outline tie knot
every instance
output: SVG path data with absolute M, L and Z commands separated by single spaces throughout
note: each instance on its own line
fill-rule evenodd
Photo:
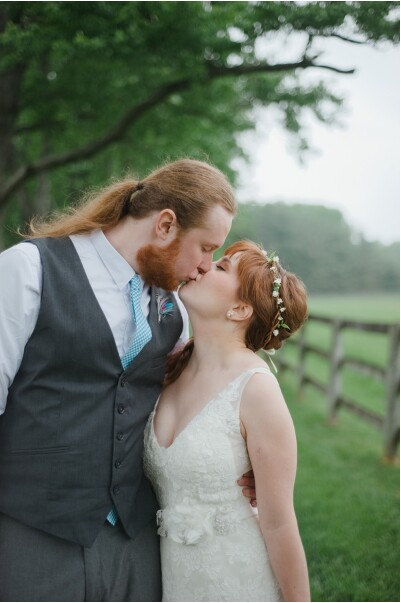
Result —
M 141 291 L 142 287 L 141 279 L 140 278 L 138 274 L 135 274 L 132 278 L 130 282 L 131 291 L 137 293 Z

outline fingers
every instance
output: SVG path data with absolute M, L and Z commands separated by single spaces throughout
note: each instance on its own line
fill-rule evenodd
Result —
M 257 507 L 256 495 L 254 475 L 252 469 L 246 473 L 237 481 L 238 485 L 243 486 L 242 490 L 242 494 L 246 497 L 250 499 L 250 503 L 253 508 Z
M 242 488 L 242 494 L 246 497 L 251 499 L 256 499 L 256 493 L 255 489 L 251 488 Z
M 237 481 L 238 485 L 253 488 L 254 490 L 255 486 L 255 481 L 253 477 L 246 477 L 244 476 L 238 480 Z

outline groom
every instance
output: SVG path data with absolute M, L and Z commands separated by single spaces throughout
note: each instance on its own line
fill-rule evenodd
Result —
M 237 207 L 230 186 L 222 173 L 206 163 L 182 159 L 154 171 L 141 182 L 126 180 L 101 191 L 76 209 L 43 224 L 31 224 L 28 240 L 0 254 L 0 519 L 0 601 L 161 601 L 159 543 L 154 519 L 158 506 L 151 488 L 142 471 L 143 429 L 161 389 L 167 354 L 188 338 L 188 318 L 174 291 L 180 283 L 210 270 L 213 252 L 224 243 Z M 246 477 L 239 485 L 250 485 Z

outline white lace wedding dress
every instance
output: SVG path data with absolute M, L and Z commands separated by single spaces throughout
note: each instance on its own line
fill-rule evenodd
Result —
M 163 601 L 281 601 L 280 592 L 269 562 L 267 551 L 255 511 L 236 482 L 251 467 L 245 442 L 240 432 L 239 408 L 243 388 L 251 376 L 258 372 L 266 372 L 275 378 L 268 368 L 255 368 L 246 371 L 233 380 L 194 417 L 167 448 L 159 445 L 153 427 L 154 410 L 150 415 L 145 431 L 144 465 L 145 471 L 153 486 L 161 508 L 157 514 L 158 531 L 161 537 L 161 554 L 163 589 Z

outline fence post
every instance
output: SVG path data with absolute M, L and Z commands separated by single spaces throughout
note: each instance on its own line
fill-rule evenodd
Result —
M 400 381 L 400 360 L 399 355 L 400 333 L 400 325 L 390 325 L 388 330 L 389 340 L 389 347 L 388 366 L 386 378 L 387 393 L 386 398 L 386 415 L 384 423 L 384 453 L 383 462 L 388 463 L 394 463 L 396 459 L 397 445 L 399 441 L 400 427 L 399 393 Z
M 342 381 L 340 370 L 343 358 L 342 333 L 341 335 L 342 321 L 340 320 L 333 320 L 333 334 L 331 352 L 330 377 L 330 381 L 328 389 L 329 406 L 328 415 L 328 420 L 330 424 L 336 424 L 336 414 L 339 405 L 338 401 L 341 393 Z
M 300 332 L 299 341 L 299 362 L 298 379 L 297 398 L 301 399 L 303 392 L 302 392 L 305 379 L 305 371 L 306 349 L 306 325 L 304 325 Z

